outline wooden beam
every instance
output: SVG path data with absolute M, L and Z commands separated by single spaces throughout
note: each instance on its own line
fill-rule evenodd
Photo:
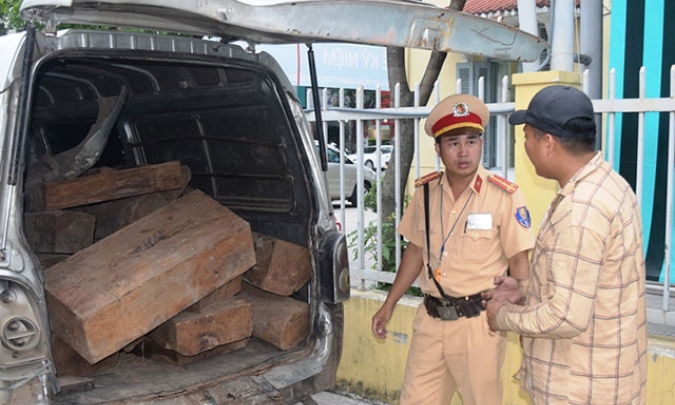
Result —
M 40 211 L 62 209 L 146 194 L 158 191 L 181 189 L 186 186 L 185 171 L 177 160 L 161 164 L 122 169 L 115 169 L 107 168 L 86 174 L 76 179 L 52 183 L 39 183 L 27 188 L 25 195 L 26 211 Z
M 255 232 L 253 236 L 256 255 L 256 265 L 246 273 L 246 277 L 249 282 L 264 290 L 278 295 L 289 296 L 306 284 L 311 279 L 311 262 L 309 250 L 305 247 Z
M 308 336 L 310 328 L 309 306 L 307 303 L 295 300 L 289 297 L 284 297 L 266 292 L 244 282 L 242 292 L 236 296 L 244 300 L 250 304 L 253 312 L 253 336 L 272 344 L 281 350 L 285 350 L 295 347 Z
M 241 299 L 232 298 L 224 301 L 215 302 L 198 312 L 184 311 L 163 324 L 151 332 L 150 337 L 166 349 L 171 349 L 184 356 L 194 356 L 222 345 L 249 338 L 252 332 L 252 317 L 250 304 Z

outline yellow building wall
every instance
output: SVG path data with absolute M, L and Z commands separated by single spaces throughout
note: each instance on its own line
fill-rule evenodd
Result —
M 352 290 L 352 298 L 345 303 L 345 323 L 343 353 L 337 374 L 338 384 L 337 389 L 357 395 L 361 397 L 390 404 L 397 404 L 400 392 L 409 344 L 412 334 L 412 323 L 417 307 L 421 302 L 420 298 L 405 297 L 398 303 L 388 326 L 389 336 L 383 341 L 375 338 L 370 329 L 372 315 L 381 307 L 386 296 L 385 292 L 374 290 L 366 291 Z M 648 376 L 647 405 L 675 405 L 675 340 L 656 336 L 650 336 L 648 351 Z M 526 393 L 520 389 L 518 381 L 513 377 L 519 369 L 521 353 L 517 335 L 509 333 L 508 337 L 507 352 L 503 371 L 504 397 L 501 405 L 531 405 Z M 461 399 L 455 395 L 450 405 L 462 405 Z

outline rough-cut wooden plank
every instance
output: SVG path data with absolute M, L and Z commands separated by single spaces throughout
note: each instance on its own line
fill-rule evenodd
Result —
M 56 334 L 52 333 L 52 354 L 57 376 L 70 376 L 83 377 L 114 367 L 118 359 L 118 353 L 115 353 L 93 365 L 88 362 L 76 352 Z
M 157 192 L 135 197 L 131 197 L 84 206 L 76 208 L 77 211 L 88 213 L 96 217 L 96 226 L 94 238 L 98 241 L 110 235 L 128 225 L 166 205 L 177 198 L 175 191 L 166 191 L 164 192 Z
M 256 262 L 249 224 L 199 191 L 194 191 L 52 267 L 45 274 L 45 287 L 54 331 L 75 350 L 92 364 L 121 349 L 132 341 L 145 334 L 228 282 L 241 275 Z
M 167 363 L 174 365 L 182 365 L 191 363 L 199 360 L 211 358 L 233 352 L 246 346 L 250 339 L 244 339 L 234 342 L 222 345 L 194 356 L 184 356 L 172 350 L 162 348 L 158 343 L 148 338 L 144 338 L 142 343 L 135 347 L 132 353 L 143 358 L 150 358 L 150 359 Z
M 53 254 L 39 253 L 37 256 L 42 266 L 45 270 L 62 261 L 66 259 L 72 255 L 66 254 Z
M 93 244 L 94 240 L 94 231 L 96 224 L 96 219 L 93 215 L 67 211 L 56 210 L 31 213 L 25 213 L 24 218 L 24 233 L 31 249 L 37 253 L 49 253 L 72 254 Z
M 246 277 L 249 282 L 266 291 L 285 296 L 289 296 L 309 281 L 311 277 L 311 264 L 309 250 L 305 247 L 262 234 L 254 233 L 253 237 L 256 256 L 256 265 L 246 273 Z
M 196 312 L 200 312 L 214 303 L 227 300 L 240 292 L 242 288 L 242 277 L 240 276 L 222 286 L 211 293 L 188 308 L 187 311 Z
M 244 282 L 242 292 L 236 296 L 248 302 L 251 306 L 253 314 L 253 336 L 263 340 L 277 347 L 282 350 L 286 350 L 295 347 L 309 335 L 309 307 L 307 303 L 269 293 L 259 289 Z
M 184 356 L 194 356 L 219 346 L 241 340 L 250 337 L 252 332 L 252 317 L 250 304 L 241 299 L 234 298 L 224 301 L 216 302 L 198 312 L 184 311 L 163 324 L 151 332 L 150 337 L 164 348 L 173 350 Z
M 25 196 L 26 209 L 30 211 L 37 211 L 61 209 L 146 194 L 158 191 L 178 189 L 185 186 L 185 178 L 179 162 L 175 161 L 161 164 L 115 170 L 109 168 L 98 173 L 82 176 L 76 179 L 53 183 L 39 184 L 27 188 Z

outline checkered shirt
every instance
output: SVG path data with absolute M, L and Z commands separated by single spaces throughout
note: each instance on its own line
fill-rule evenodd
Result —
M 520 374 L 522 387 L 530 394 L 534 404 L 599 404 L 646 404 L 647 346 L 645 288 L 645 272 L 640 211 L 636 197 L 630 185 L 598 154 L 561 189 L 551 205 L 538 233 L 531 261 L 531 279 L 526 306 L 504 305 L 497 313 L 498 328 L 514 331 L 522 335 L 523 359 Z

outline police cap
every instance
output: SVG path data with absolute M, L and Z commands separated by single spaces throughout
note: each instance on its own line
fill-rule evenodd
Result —
M 431 137 L 436 138 L 458 128 L 474 128 L 483 133 L 489 121 L 489 112 L 485 104 L 477 97 L 467 94 L 458 94 L 447 97 L 433 108 L 428 117 L 425 124 L 425 132 Z

